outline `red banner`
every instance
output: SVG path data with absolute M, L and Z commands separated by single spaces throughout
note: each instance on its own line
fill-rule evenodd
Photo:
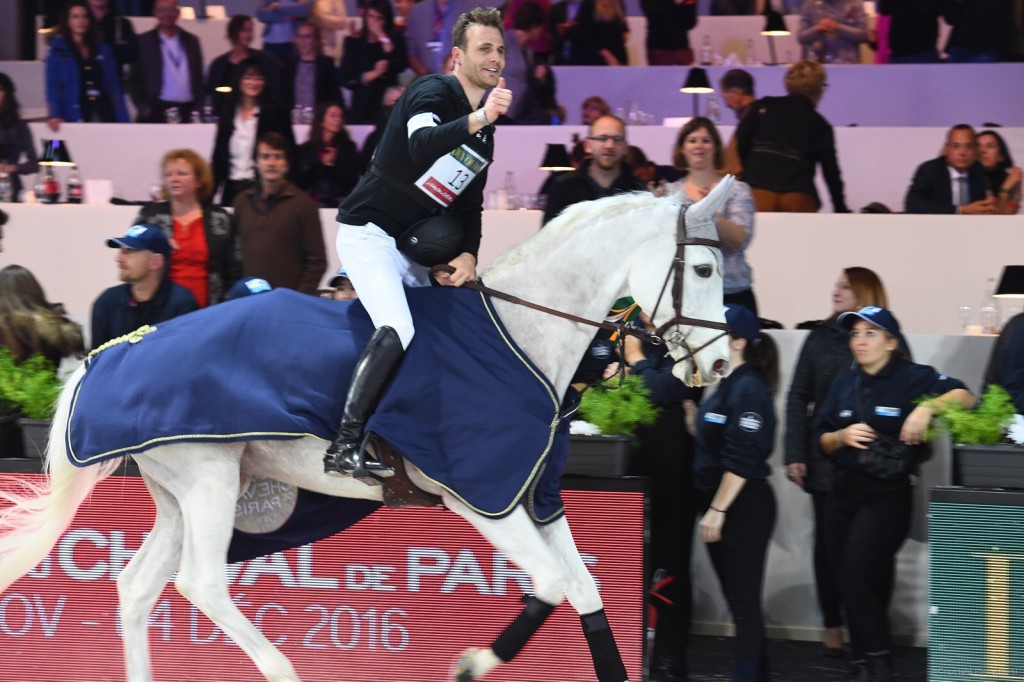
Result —
M 521 595 L 529 589 L 529 579 L 455 514 L 441 509 L 380 510 L 339 535 L 307 546 L 227 567 L 230 592 L 238 607 L 288 656 L 305 682 L 441 682 L 463 648 L 487 646 L 521 609 Z M 115 579 L 142 542 L 154 519 L 153 503 L 138 477 L 115 477 L 102 482 L 47 559 L 0 596 L 0 679 L 9 682 L 74 682 L 124 679 Z M 599 583 L 608 614 L 631 679 L 640 681 L 643 639 L 643 493 L 576 490 L 564 494 L 577 545 Z M 264 679 L 242 651 L 168 584 L 151 615 L 150 626 L 154 679 L 158 681 L 234 682 Z M 594 673 L 577 614 L 565 601 L 518 658 L 489 675 L 487 681 L 594 680 Z M 34 475 L 3 474 L 0 482 L 5 488 L 18 478 L 39 479 Z

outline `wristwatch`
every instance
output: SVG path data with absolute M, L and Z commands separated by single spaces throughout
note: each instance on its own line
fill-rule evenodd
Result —
M 475 115 L 478 121 L 485 126 L 490 125 L 490 122 L 487 117 L 483 108 L 480 108 L 474 112 Z

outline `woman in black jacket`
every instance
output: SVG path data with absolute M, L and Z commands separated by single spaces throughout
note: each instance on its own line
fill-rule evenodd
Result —
M 955 402 L 970 409 L 976 400 L 961 382 L 927 366 L 911 363 L 900 349 L 906 347 L 897 320 L 886 308 L 870 306 L 840 315 L 838 323 L 850 333 L 850 346 L 856 365 L 836 378 L 816 411 L 814 436 L 822 452 L 834 463 L 833 488 L 826 513 L 829 550 L 849 624 L 853 657 L 850 679 L 859 682 L 888 682 L 894 679 L 887 614 L 892 592 L 893 561 L 909 530 L 912 510 L 912 477 L 917 473 L 918 447 L 938 405 Z
M 358 181 L 361 171 L 358 150 L 345 127 L 344 112 L 339 102 L 323 102 L 318 105 L 313 123 L 310 128 L 309 139 L 298 148 L 298 185 L 306 192 L 323 208 L 334 208 L 350 193 Z
M 282 134 L 289 144 L 289 160 L 294 160 L 294 136 L 288 111 L 278 104 L 267 87 L 267 74 L 262 63 L 256 60 L 246 60 L 239 68 L 240 78 L 226 107 L 222 110 L 218 121 L 212 160 L 214 183 L 212 195 L 223 188 L 220 204 L 230 206 L 237 195 L 255 183 L 255 163 L 256 141 L 264 133 L 273 131 Z
M 389 0 L 369 0 L 362 5 L 363 28 L 359 35 L 345 37 L 340 72 L 341 84 L 353 94 L 348 118 L 352 124 L 367 124 L 375 122 L 387 88 L 398 84 L 398 75 L 408 67 L 406 42 L 403 35 L 395 27 L 392 7 Z
M 832 125 L 815 109 L 826 88 L 824 68 L 818 62 L 800 61 L 790 66 L 784 82 L 788 95 L 781 97 L 765 97 L 754 103 L 751 110 L 740 123 L 736 132 L 737 145 L 743 168 L 742 180 L 751 186 L 758 212 L 816 212 L 822 206 L 814 182 L 816 167 L 819 163 L 831 196 L 834 213 L 848 213 L 844 195 L 844 187 L 837 161 Z
M 222 208 L 212 205 L 213 179 L 209 166 L 203 158 L 189 148 L 166 152 L 161 162 L 162 190 L 164 201 L 145 204 L 135 220 L 135 224 L 145 224 L 160 227 L 167 235 L 173 248 L 167 275 L 170 280 L 188 289 L 202 308 L 219 302 L 242 273 L 241 252 L 233 217 Z
M 886 294 L 881 281 L 873 271 L 859 266 L 843 269 L 832 293 L 833 314 L 827 319 L 816 323 L 804 343 L 797 362 L 787 399 L 785 445 L 785 460 L 788 478 L 811 495 L 814 515 L 814 569 L 818 600 L 825 630 L 824 643 L 826 656 L 837 658 L 844 656 L 841 605 L 837 581 L 828 557 L 825 517 L 826 504 L 832 485 L 832 469 L 830 461 L 821 453 L 814 439 L 811 416 L 815 408 L 824 398 L 833 380 L 851 367 L 853 360 L 847 332 L 835 322 L 840 314 L 867 306 L 888 306 Z

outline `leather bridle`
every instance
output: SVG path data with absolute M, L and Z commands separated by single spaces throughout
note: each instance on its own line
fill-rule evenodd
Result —
M 689 236 L 685 218 L 689 205 L 680 206 L 677 222 L 676 240 L 677 250 L 654 308 L 650 314 L 652 321 L 672 280 L 671 293 L 674 316 L 656 329 L 656 335 L 670 344 L 685 350 L 685 354 L 674 358 L 677 362 L 688 358 L 692 358 L 699 352 L 727 334 L 729 330 L 727 323 L 689 317 L 683 314 L 684 279 L 686 262 L 685 257 L 685 247 L 693 245 L 706 246 L 721 250 L 721 240 Z M 687 342 L 688 334 L 683 334 L 682 326 L 696 326 L 720 330 L 721 332 L 696 348 L 691 348 Z M 674 327 L 672 337 L 666 338 L 665 333 Z
M 671 280 L 671 291 L 674 316 L 653 333 L 621 322 L 594 321 L 528 301 L 473 281 L 462 284 L 466 288 L 478 291 L 492 297 L 586 325 L 617 332 L 621 335 L 631 335 L 658 346 L 665 343 L 664 333 L 674 326 L 674 332 L 669 341 L 677 347 L 685 350 L 685 354 L 673 358 L 677 361 L 690 358 L 726 334 L 730 330 L 726 323 L 687 317 L 682 313 L 685 266 L 685 246 L 700 245 L 720 249 L 722 243 L 718 240 L 688 236 L 685 218 L 689 205 L 680 206 L 677 222 L 676 238 L 677 250 L 658 297 L 654 310 L 650 314 L 652 321 Z M 682 326 L 697 326 L 721 330 L 721 333 L 692 350 L 687 343 L 687 334 L 682 333 Z M 440 272 L 454 272 L 454 268 L 446 263 L 430 268 L 430 274 L 433 279 Z

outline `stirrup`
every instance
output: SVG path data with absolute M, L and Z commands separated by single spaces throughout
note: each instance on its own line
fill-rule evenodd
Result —
M 367 449 L 374 437 L 373 433 L 366 433 L 357 449 L 343 443 L 339 450 L 333 454 L 329 453 L 324 456 L 324 465 L 325 473 L 332 475 L 349 475 L 367 485 L 380 485 L 381 480 L 395 475 L 395 470 L 372 457 L 367 457 Z

